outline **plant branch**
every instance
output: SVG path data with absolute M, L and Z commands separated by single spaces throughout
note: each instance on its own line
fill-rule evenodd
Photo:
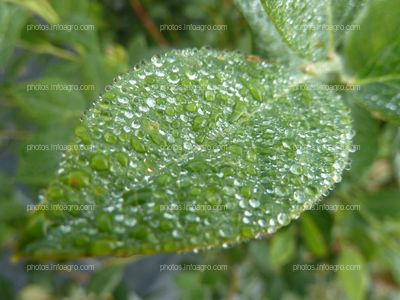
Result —
M 146 29 L 152 37 L 159 45 L 164 46 L 168 46 L 168 42 L 160 32 L 153 21 L 148 15 L 141 4 L 139 0 L 129 0 L 129 2 L 136 15 L 137 15 Z

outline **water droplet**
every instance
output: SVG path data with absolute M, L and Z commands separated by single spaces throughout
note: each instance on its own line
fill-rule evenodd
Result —
M 118 141 L 117 137 L 116 137 L 112 134 L 107 133 L 105 134 L 104 135 L 104 139 L 107 143 L 112 144 L 116 144 Z
M 74 170 L 74 171 L 69 172 L 65 178 L 65 182 L 70 186 L 78 189 L 89 185 L 90 181 L 90 177 L 86 172 L 78 170 Z
M 127 154 L 120 152 L 119 152 L 115 154 L 115 157 L 120 164 L 120 165 L 124 167 L 128 166 L 129 162 L 129 158 Z
M 154 107 L 156 103 L 154 99 L 153 98 L 149 98 L 146 100 L 146 104 L 151 108 L 152 108 Z
M 299 203 L 304 203 L 306 199 L 304 195 L 300 192 L 299 191 L 295 191 L 294 193 L 294 197 L 293 195 L 295 201 L 297 201 Z
M 280 186 L 279 186 L 275 188 L 274 191 L 275 194 L 280 197 L 283 197 L 287 195 L 287 192 L 285 188 Z
M 295 164 L 289 167 L 291 168 L 289 169 L 292 174 L 296 175 L 300 175 L 302 172 L 302 167 L 298 165 Z
M 279 213 L 277 217 L 277 220 L 280 225 L 287 225 L 289 222 L 290 221 L 287 215 L 288 214 L 280 213 Z
M 146 151 L 146 149 L 144 145 L 138 138 L 134 137 L 132 137 L 131 140 L 131 144 L 132 146 L 135 150 L 136 151 L 140 153 L 145 153 Z
M 260 206 L 260 202 L 256 200 L 252 199 L 251 198 L 249 202 L 251 207 L 256 208 Z
M 189 79 L 189 80 L 193 80 L 197 79 L 197 74 L 193 73 L 188 73 L 190 72 L 186 73 L 186 74 Z
M 186 105 L 185 108 L 188 112 L 195 112 L 197 111 L 197 107 L 196 104 L 192 103 L 190 103 Z
M 93 156 L 91 160 L 91 165 L 94 170 L 100 171 L 104 171 L 109 169 L 109 162 L 106 156 L 101 154 L 96 154 L 98 155 Z
M 124 216 L 122 214 L 118 214 L 114 216 L 115 221 L 120 222 L 122 222 L 124 220 Z
M 133 117 L 133 113 L 129 111 L 125 111 L 124 113 L 125 117 L 127 117 L 129 119 Z

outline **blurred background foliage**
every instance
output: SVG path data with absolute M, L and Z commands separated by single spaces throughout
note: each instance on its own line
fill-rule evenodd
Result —
M 27 151 L 28 144 L 67 144 L 80 117 L 117 74 L 127 71 L 142 60 L 174 48 L 210 46 L 219 49 L 240 50 L 246 53 L 254 53 L 252 33 L 231 0 L 218 1 L 206 0 L 171 0 L 167 1 L 145 0 L 52 0 L 0 0 L 0 295 L 0 299 L 220 299 L 400 299 L 400 128 L 376 119 L 363 109 L 352 104 L 351 95 L 342 95 L 352 109 L 356 134 L 354 143 L 359 149 L 352 154 L 352 167 L 347 170 L 343 180 L 322 203 L 326 204 L 359 205 L 360 209 L 346 210 L 311 210 L 272 236 L 228 249 L 217 249 L 197 254 L 174 254 L 135 259 L 86 260 L 66 263 L 95 264 L 95 272 L 51 272 L 45 271 L 25 272 L 28 261 L 11 262 L 15 241 L 25 221 L 27 205 L 37 203 L 39 190 L 46 186 L 62 156 L 62 151 Z M 208 271 L 160 272 L 160 264 L 227 264 L 227 271 Z M 229 26 L 227 31 L 159 31 L 160 24 L 223 24 Z M 94 25 L 95 30 L 77 31 L 51 31 L 27 30 L 27 24 L 73 24 Z M 313 265 L 360 264 L 359 271 L 293 271 L 294 265 Z M 28 91 L 27 87 L 32 84 L 94 85 L 94 90 L 70 91 Z

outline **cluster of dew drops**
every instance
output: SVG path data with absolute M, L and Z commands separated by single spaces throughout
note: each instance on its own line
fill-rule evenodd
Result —
M 254 61 L 239 53 L 225 52 L 203 48 L 172 51 L 135 66 L 131 72 L 119 76 L 87 113 L 81 124 L 76 130 L 77 142 L 92 148 L 88 151 L 67 153 L 58 171 L 58 178 L 49 188 L 46 195 L 60 202 L 74 201 L 95 204 L 97 209 L 64 220 L 46 236 L 48 240 L 61 240 L 60 247 L 75 243 L 78 236 L 81 245 L 88 245 L 90 254 L 98 254 L 102 248 L 119 254 L 118 249 L 124 249 L 129 253 L 152 253 L 160 251 L 195 250 L 217 245 L 227 246 L 232 243 L 272 233 L 278 228 L 285 225 L 332 188 L 333 184 L 341 180 L 340 175 L 347 164 L 352 135 L 348 112 L 338 99 L 316 91 L 307 93 L 289 88 L 297 83 L 284 68 L 262 61 Z M 186 205 L 184 209 L 176 210 L 170 208 Z

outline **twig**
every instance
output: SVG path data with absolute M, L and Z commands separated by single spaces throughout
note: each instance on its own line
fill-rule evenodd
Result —
M 168 46 L 168 42 L 160 32 L 153 21 L 152 20 L 147 14 L 143 8 L 139 0 L 129 0 L 129 2 L 132 8 L 143 24 L 144 26 L 153 38 L 159 45 L 164 46 Z

